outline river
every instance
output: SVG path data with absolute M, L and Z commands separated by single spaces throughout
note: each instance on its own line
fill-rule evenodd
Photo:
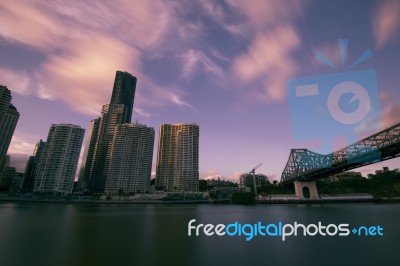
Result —
M 400 215 L 400 204 L 275 205 L 261 206 L 217 205 L 140 205 L 94 204 L 31 203 L 0 203 L 0 266 L 36 265 L 163 265 L 167 266 L 178 265 L 399 265 Z M 383 230 L 383 236 L 357 236 L 352 233 L 348 236 L 288 236 L 284 242 L 281 237 L 263 236 L 258 235 L 246 242 L 246 236 L 207 236 L 200 229 L 200 236 L 188 235 L 188 222 L 193 219 L 197 220 L 192 224 L 230 224 L 236 221 L 240 224 L 261 222 L 265 224 L 282 222 L 292 224 L 296 222 L 306 224 L 349 224 L 349 229 L 361 226 L 380 226 Z

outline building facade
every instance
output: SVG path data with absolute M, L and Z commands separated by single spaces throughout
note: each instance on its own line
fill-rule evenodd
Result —
M 87 141 L 86 142 L 85 149 L 82 157 L 82 161 L 78 179 L 78 186 L 77 191 L 85 193 L 90 192 L 93 185 L 94 179 L 90 179 L 93 175 L 95 154 L 96 143 L 98 139 L 99 130 L 100 118 L 98 118 L 91 121 L 87 130 L 86 137 Z
M 168 191 L 198 191 L 199 181 L 199 174 L 198 170 L 199 166 L 199 126 L 196 124 L 164 124 L 160 126 L 159 141 L 157 159 L 156 182 L 156 187 Z
M 122 119 L 123 123 L 130 123 L 132 115 L 135 94 L 137 81 L 137 78 L 127 72 L 117 71 L 116 76 L 114 82 L 110 105 L 116 105 L 121 104 L 123 107 L 122 113 L 123 111 Z
M 16 191 L 20 191 L 22 188 L 24 177 L 24 173 L 18 172 L 16 172 L 13 179 L 12 179 L 10 187 L 10 190 Z
M 72 192 L 76 169 L 78 162 L 84 134 L 84 130 L 80 126 L 68 124 L 53 124 L 50 129 L 47 140 L 44 146 L 42 154 L 37 166 L 36 175 L 33 192 L 38 193 L 69 194 Z
M 151 174 L 152 162 L 154 143 L 154 129 L 141 124 L 123 124 L 116 126 L 115 131 L 111 145 L 111 151 L 107 160 L 109 161 L 109 167 L 106 180 L 106 187 L 105 191 L 107 194 L 134 193 L 147 193 L 149 190 Z
M 41 139 L 35 146 L 32 156 L 30 156 L 28 160 L 25 168 L 23 182 L 22 186 L 22 190 L 26 192 L 32 192 L 33 190 L 36 175 L 36 171 L 38 163 L 42 154 L 45 143 Z
M 253 188 L 253 175 L 248 173 L 245 173 L 240 176 L 240 185 L 242 186 L 249 187 Z M 269 183 L 268 177 L 266 175 L 260 174 L 255 174 L 256 186 L 261 186 L 266 184 Z
M 117 71 L 115 79 L 110 104 L 103 105 L 101 117 L 92 121 L 90 127 L 92 127 L 90 136 L 89 145 L 84 152 L 85 156 L 84 160 L 86 164 L 83 164 L 79 174 L 80 178 L 79 183 L 83 192 L 92 193 L 103 193 L 105 189 L 107 175 L 109 164 L 108 158 L 111 151 L 111 143 L 113 139 L 116 125 L 130 123 L 132 115 L 137 78 L 127 72 Z
M 12 181 L 15 176 L 16 170 L 14 167 L 10 167 L 9 163 L 10 161 L 10 156 L 8 155 L 6 155 L 4 168 L 2 172 L 1 174 L 0 172 L 0 191 L 8 191 Z
M 13 106 L 11 102 L 12 98 L 10 90 L 5 86 L 0 85 L 0 178 L 5 169 L 5 165 L 6 155 L 16 126 L 20 115 L 15 106 Z

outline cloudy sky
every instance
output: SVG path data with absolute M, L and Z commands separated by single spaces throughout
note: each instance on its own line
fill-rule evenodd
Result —
M 159 124 L 185 122 L 200 124 L 200 178 L 219 176 L 232 179 L 261 162 L 262 166 L 258 170 L 273 179 L 279 179 L 292 148 L 316 148 L 319 140 L 302 142 L 293 138 L 285 86 L 287 79 L 343 72 L 369 47 L 374 55 L 354 70 L 375 69 L 377 74 L 383 128 L 400 121 L 400 74 L 400 1 L 256 1 L 210 1 L 160 1 L 156 0 L 62 1 L 14 0 L 0 2 L 0 84 L 5 85 L 12 91 L 13 102 L 21 114 L 9 151 L 12 157 L 12 164 L 22 170 L 28 155 L 32 153 L 34 145 L 39 139 L 46 139 L 51 123 L 72 123 L 87 128 L 89 121 L 100 115 L 102 105 L 108 103 L 116 70 L 128 71 L 138 78 L 133 120 L 154 127 L 158 133 Z M 333 63 L 340 65 L 340 56 L 337 41 L 343 38 L 348 39 L 348 50 L 345 65 L 334 70 L 316 60 L 314 54 L 321 50 Z M 400 167 L 399 159 L 361 169 L 366 173 L 384 165 Z

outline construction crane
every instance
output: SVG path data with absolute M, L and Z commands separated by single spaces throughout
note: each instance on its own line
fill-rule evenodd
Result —
M 253 176 L 253 181 L 254 189 L 255 197 L 257 200 L 257 190 L 256 185 L 255 170 L 257 169 L 263 164 L 261 163 L 256 166 L 250 171 L 249 170 L 249 174 L 252 174 Z

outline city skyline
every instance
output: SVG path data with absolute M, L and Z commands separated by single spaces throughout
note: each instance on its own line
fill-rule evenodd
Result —
M 284 83 L 291 78 L 339 72 L 343 69 L 332 70 L 314 59 L 314 52 L 321 50 L 335 63 L 341 62 L 336 41 L 341 38 L 349 39 L 348 54 L 345 69 L 367 48 L 371 48 L 375 55 L 356 69 L 376 69 L 382 115 L 382 126 L 385 128 L 399 121 L 400 113 L 398 84 L 400 79 L 396 71 L 399 67 L 400 3 L 393 1 L 350 1 L 342 3 L 300 1 L 293 3 L 282 1 L 223 1 L 219 2 L 201 1 L 194 3 L 180 2 L 162 2 L 113 5 L 105 1 L 89 5 L 80 2 L 35 4 L 22 1 L 19 9 L 9 3 L 0 4 L 0 52 L 0 84 L 7 86 L 13 92 L 13 102 L 21 114 L 9 151 L 11 164 L 22 170 L 37 141 L 45 137 L 47 128 L 53 123 L 68 122 L 86 128 L 91 120 L 98 115 L 102 105 L 109 99 L 113 73 L 118 69 L 130 72 L 138 78 L 138 91 L 132 120 L 155 128 L 157 137 L 159 125 L 166 123 L 198 123 L 203 130 L 200 145 L 200 178 L 214 178 L 218 176 L 238 182 L 239 175 L 248 171 L 259 162 L 264 164 L 257 172 L 266 174 L 270 180 L 279 180 L 288 158 L 291 148 L 318 148 L 318 141 L 300 142 L 292 138 Z M 399 158 L 361 169 L 364 175 L 386 165 L 393 169 L 399 166 Z M 347 146 L 340 138 L 335 148 Z M 131 21 L 125 16 L 132 12 Z M 153 175 L 156 160 L 153 156 Z

